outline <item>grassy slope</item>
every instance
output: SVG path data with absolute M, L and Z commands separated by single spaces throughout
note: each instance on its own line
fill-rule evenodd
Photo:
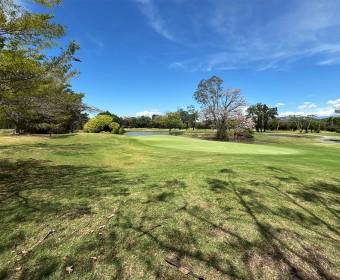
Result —
M 64 279 L 193 279 L 167 265 L 163 259 L 170 254 L 179 258 L 182 264 L 189 264 L 196 274 L 202 275 L 207 279 L 289 279 L 295 275 L 303 279 L 328 279 L 339 274 L 340 205 L 340 144 L 319 143 L 314 137 L 298 138 L 257 135 L 260 144 L 221 143 L 173 136 L 159 136 L 130 138 L 125 136 L 79 134 L 53 138 L 43 137 L 0 137 L 0 278 L 27 279 Z M 74 265 L 74 273 L 67 275 L 64 268 Z M 56 231 L 43 240 L 50 230 Z

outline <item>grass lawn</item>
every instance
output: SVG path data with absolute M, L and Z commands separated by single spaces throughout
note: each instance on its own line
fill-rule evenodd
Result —
M 256 141 L 252 144 L 215 142 L 176 136 L 129 137 L 106 134 L 77 134 L 51 137 L 0 135 L 0 279 L 194 279 L 201 275 L 204 279 L 340 279 L 340 143 L 322 143 L 318 136 L 297 137 L 256 134 Z M 177 267 L 168 264 L 169 257 Z

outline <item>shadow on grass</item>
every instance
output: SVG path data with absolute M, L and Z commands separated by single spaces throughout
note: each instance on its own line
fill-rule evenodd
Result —
M 28 153 L 31 151 L 45 151 L 49 153 L 51 152 L 55 155 L 70 156 L 70 157 L 80 155 L 89 156 L 93 154 L 91 151 L 91 144 L 53 144 L 42 142 L 41 143 L 29 144 L 4 145 L 0 145 L 0 150 L 3 152 L 12 152 L 14 148 L 16 152 Z
M 51 221 L 56 218 L 73 220 L 83 216 L 94 215 L 93 201 L 98 202 L 103 197 L 111 197 L 120 196 L 119 210 L 103 229 L 85 237 L 74 248 L 75 254 L 69 257 L 65 263 L 43 254 L 29 270 L 24 268 L 21 274 L 23 279 L 40 279 L 54 276 L 61 269 L 64 274 L 66 266 L 74 265 L 76 277 L 80 279 L 100 279 L 100 276 L 95 276 L 96 264 L 89 256 L 100 256 L 100 262 L 110 268 L 110 279 L 127 279 L 140 276 L 141 279 L 194 279 L 178 270 L 167 267 L 163 257 L 172 254 L 180 264 L 190 264 L 195 273 L 213 279 L 294 279 L 298 280 L 321 279 L 331 280 L 338 279 L 333 272 L 335 261 L 328 258 L 321 248 L 311 242 L 309 235 L 297 230 L 297 226 L 320 238 L 335 243 L 339 234 L 338 229 L 310 206 L 315 204 L 323 208 L 331 216 L 337 219 L 338 213 L 333 207 L 334 200 L 328 200 L 339 195 L 339 189 L 335 184 L 319 181 L 310 186 L 306 186 L 294 179 L 291 182 L 300 186 L 291 193 L 286 192 L 279 183 L 251 180 L 244 186 L 237 185 L 233 180 L 230 170 L 221 172 L 224 178 L 207 178 L 203 187 L 208 197 L 201 200 L 210 202 L 208 206 L 201 206 L 197 198 L 192 200 L 188 197 L 191 193 L 185 182 L 178 179 L 164 181 L 151 186 L 151 190 L 142 189 L 148 195 L 140 197 L 131 194 L 129 187 L 141 182 L 143 178 L 129 179 L 118 170 L 109 170 L 85 166 L 53 165 L 49 162 L 29 160 L 16 162 L 0 161 L 1 210 L 0 217 L 8 231 L 4 230 L 0 251 L 12 249 L 26 241 L 25 231 L 12 231 L 17 224 L 28 222 Z M 280 170 L 271 169 L 276 173 L 281 173 L 274 180 L 281 182 L 289 178 Z M 275 196 L 276 205 L 266 203 L 267 196 Z M 0 279 L 7 277 L 5 270 L 0 273 Z M 291 223 L 289 229 L 283 226 L 283 221 Z
M 164 279 L 188 279 L 179 272 L 162 267 L 159 261 L 145 251 L 155 247 L 162 252 L 173 255 L 179 263 L 186 264 L 191 263 L 194 270 L 198 270 L 203 275 L 212 273 L 216 279 L 292 279 L 298 280 L 321 279 L 332 280 L 339 279 L 334 273 L 336 262 L 328 258 L 323 249 L 312 242 L 307 235 L 301 235 L 297 227 L 308 229 L 321 238 L 330 238 L 330 242 L 335 243 L 338 232 L 336 228 L 328 223 L 325 219 L 273 184 L 266 182 L 259 183 L 254 187 L 240 187 L 235 185 L 232 180 L 223 180 L 216 178 L 207 178 L 207 188 L 213 193 L 219 195 L 226 194 L 232 195 L 236 201 L 237 208 L 240 212 L 239 221 L 254 229 L 255 235 L 248 236 L 241 231 L 213 220 L 220 220 L 215 216 L 216 212 L 223 211 L 227 221 L 229 212 L 236 210 L 230 207 L 228 211 L 224 211 L 221 205 L 214 205 L 214 210 L 190 205 L 183 196 L 184 205 L 180 206 L 170 199 L 164 203 L 174 204 L 171 213 L 166 219 L 149 210 L 150 204 L 146 205 L 142 215 L 136 224 L 132 216 L 120 216 L 118 222 L 114 225 L 125 230 L 132 230 L 138 233 L 138 238 L 126 248 L 132 251 L 145 261 L 144 265 L 153 276 Z M 263 201 L 264 197 L 261 191 L 260 186 L 285 203 L 280 206 L 266 205 Z M 288 228 L 283 227 L 278 223 L 272 223 L 277 219 L 290 221 L 292 226 Z M 205 242 L 214 243 L 213 250 L 204 249 L 202 238 Z M 182 219 L 181 226 L 172 227 L 167 225 L 172 221 Z M 228 254 L 232 251 L 240 261 L 236 261 Z M 311 201 L 319 200 L 312 195 Z M 229 204 L 227 199 L 224 204 Z
M 56 227 L 65 220 L 72 220 L 87 216 L 95 215 L 91 206 L 104 196 L 117 197 L 126 197 L 130 195 L 129 187 L 142 182 L 143 178 L 128 178 L 121 171 L 87 166 L 55 165 L 48 161 L 28 160 L 14 161 L 0 160 L 0 217 L 1 223 L 0 240 L 0 253 L 11 250 L 26 244 L 28 238 L 32 238 L 31 233 L 22 229 L 21 225 L 44 224 L 49 227 Z M 58 264 L 47 256 L 37 259 L 35 265 L 21 271 L 22 279 L 41 279 L 48 276 L 60 267 L 60 259 Z M 7 278 L 8 270 L 3 268 L 0 279 Z M 27 261 L 23 257 L 22 262 Z M 79 264 L 77 269 L 81 270 Z

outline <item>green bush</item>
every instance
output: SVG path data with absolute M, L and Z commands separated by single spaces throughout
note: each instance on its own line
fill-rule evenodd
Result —
M 125 129 L 122 127 L 120 127 L 119 130 L 118 134 L 124 134 L 125 133 Z
M 115 122 L 111 122 L 109 126 L 111 130 L 111 133 L 115 134 L 119 134 L 120 126 L 119 124 Z
M 84 131 L 87 132 L 94 133 L 98 133 L 102 131 L 105 131 L 112 132 L 111 123 L 113 123 L 113 119 L 111 116 L 105 115 L 98 115 L 95 117 L 90 119 L 84 126 Z

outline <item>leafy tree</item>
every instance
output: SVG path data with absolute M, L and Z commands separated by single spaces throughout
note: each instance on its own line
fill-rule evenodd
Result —
M 54 46 L 57 39 L 64 35 L 64 30 L 62 26 L 54 23 L 49 9 L 47 13 L 35 13 L 25 9 L 12 0 L 1 0 L 0 5 L 0 108 L 9 122 L 15 125 L 17 132 L 35 132 L 40 131 L 47 132 L 73 130 L 83 123 L 85 116 L 83 112 L 90 108 L 82 102 L 83 95 L 72 91 L 70 87 L 70 80 L 79 73 L 72 70 L 72 63 L 79 60 L 74 56 L 79 47 L 76 43 L 71 42 L 65 50 L 58 56 L 50 58 L 42 53 L 45 48 Z M 50 8 L 59 3 L 59 0 L 34 0 L 38 4 Z
M 6 90 L 16 91 L 30 88 L 40 81 L 41 77 L 45 74 L 49 67 L 42 62 L 47 58 L 41 52 L 42 49 L 53 46 L 56 40 L 64 35 L 64 31 L 63 26 L 53 23 L 53 16 L 48 13 L 34 13 L 25 9 L 12 0 L 2 0 L 0 4 L 0 95 Z M 47 7 L 51 7 L 60 1 L 33 1 Z
M 164 128 L 168 128 L 170 132 L 173 129 L 177 128 L 179 129 L 183 127 L 183 122 L 182 122 L 180 114 L 177 112 L 170 112 L 168 113 L 167 113 L 163 116 L 160 119 L 160 123 Z
M 188 114 L 189 118 L 189 126 L 194 130 L 196 128 L 196 124 L 198 119 L 199 114 L 197 110 L 196 110 L 194 106 L 190 105 L 192 106 L 188 106 L 187 109 Z
M 207 80 L 201 80 L 194 95 L 195 100 L 202 106 L 203 113 L 206 119 L 212 121 L 217 130 L 217 138 L 223 140 L 228 139 L 228 135 L 227 131 L 228 127 L 228 120 L 234 119 L 241 109 L 245 106 L 245 102 L 243 98 L 239 89 L 231 89 L 225 90 L 222 86 L 223 80 L 216 76 L 214 76 Z
M 146 116 L 141 116 L 136 119 L 136 126 L 134 127 L 143 128 L 148 128 L 152 127 L 152 119 L 150 117 Z
M 98 115 L 108 115 L 112 117 L 114 122 L 115 122 L 121 125 L 122 123 L 122 119 L 118 116 L 108 111 L 106 111 L 98 113 Z
M 179 115 L 181 120 L 187 130 L 189 127 L 190 120 L 189 117 L 189 112 L 183 109 L 178 109 L 178 111 L 177 111 Z
M 310 128 L 312 122 L 315 118 L 315 116 L 313 115 L 302 116 L 300 115 L 292 115 L 294 116 L 290 116 L 291 121 L 295 124 L 296 128 L 302 133 L 304 129 L 305 133 L 307 133 Z
M 177 112 L 179 113 L 181 120 L 187 130 L 189 127 L 194 129 L 198 118 L 198 113 L 195 109 L 194 106 L 188 106 L 186 110 L 182 109 L 179 109 Z
M 259 103 L 256 104 L 251 106 L 247 109 L 248 116 L 252 118 L 255 124 L 255 127 L 258 132 L 265 132 L 268 128 L 268 124 L 270 120 L 275 118 L 278 114 L 277 109 L 276 107 L 269 107 L 265 104 Z
M 107 132 L 111 132 L 117 134 L 119 133 L 120 126 L 118 123 L 114 122 L 112 116 L 108 115 L 99 114 L 93 118 L 90 119 L 84 126 L 84 131 L 87 132 L 92 133 Z

